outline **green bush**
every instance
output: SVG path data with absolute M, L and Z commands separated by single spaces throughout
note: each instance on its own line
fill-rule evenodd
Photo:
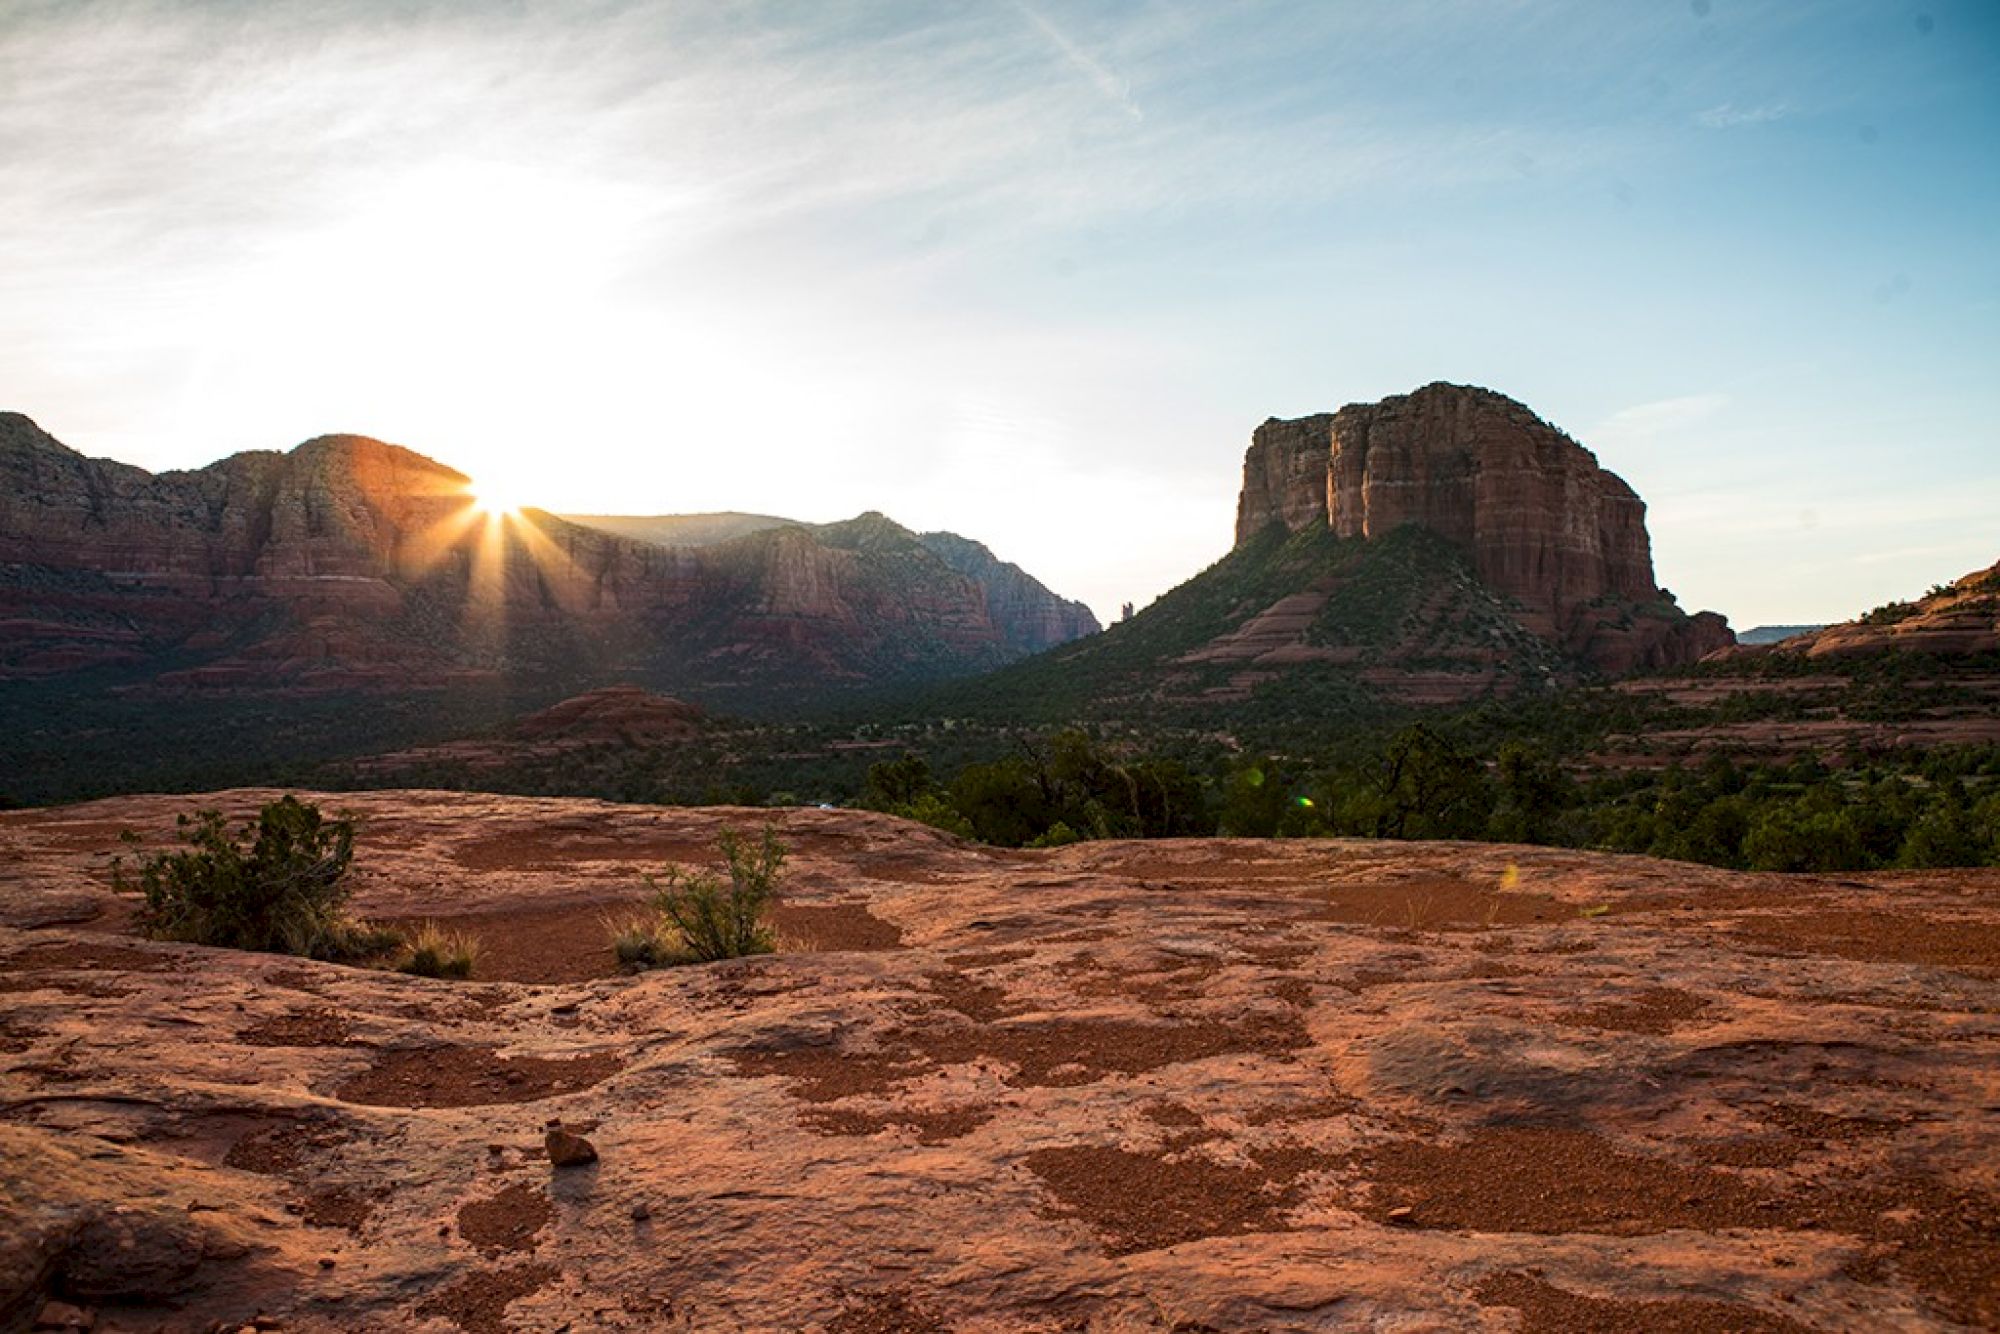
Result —
M 114 862 L 114 886 L 122 892 L 143 893 L 146 902 L 139 919 L 140 929 L 152 937 L 242 949 L 288 953 L 322 959 L 350 958 L 383 950 L 396 939 L 347 917 L 345 876 L 351 863 L 355 825 L 349 816 L 326 820 L 318 808 L 288 796 L 264 806 L 256 820 L 245 825 L 240 839 L 231 839 L 220 811 L 206 810 L 177 820 L 186 849 L 140 857 L 135 880 L 126 877 L 122 857 Z
M 944 795 L 932 791 L 922 793 L 914 801 L 890 808 L 888 813 L 920 822 L 960 837 L 970 839 L 976 836 L 972 824 L 951 805 Z
M 1059 821 L 1047 830 L 1029 841 L 1025 846 L 1032 848 L 1053 848 L 1066 846 L 1083 840 L 1081 836 L 1065 822 Z
M 736 830 L 724 830 L 717 842 L 728 872 L 726 880 L 709 871 L 670 867 L 659 882 L 647 877 L 653 892 L 652 903 L 663 927 L 671 927 L 683 948 L 682 957 L 662 962 L 707 962 L 772 952 L 776 940 L 764 917 L 777 896 L 777 883 L 788 851 L 768 825 L 754 844 Z

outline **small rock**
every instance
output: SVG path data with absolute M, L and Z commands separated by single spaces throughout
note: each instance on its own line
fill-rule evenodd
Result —
M 1412 1206 L 1400 1206 L 1388 1210 L 1387 1219 L 1392 1225 L 1401 1226 L 1415 1226 L 1415 1212 Z
M 94 1318 L 91 1312 L 66 1302 L 52 1300 L 44 1304 L 32 1327 L 37 1331 L 49 1330 L 87 1331 L 94 1327 Z
M 643 1200 L 632 1205 L 629 1216 L 635 1221 L 645 1221 L 651 1217 L 651 1209 L 649 1203 Z
M 576 1013 L 579 1008 L 579 1002 L 573 1000 L 561 1002 L 552 1006 L 550 1013 L 556 1015 L 564 1015 Z
M 545 1146 L 551 1163 L 557 1168 L 579 1166 L 597 1161 L 598 1155 L 593 1145 L 585 1138 L 560 1128 L 548 1130 L 545 1139 Z
M 283 1329 L 283 1324 L 280 1318 L 270 1315 L 260 1314 L 252 1318 L 251 1327 L 258 1331 L 273 1331 Z
M 162 1205 L 144 1209 L 121 1207 L 89 1219 L 79 1228 L 63 1261 L 61 1283 L 66 1294 L 88 1300 L 131 1300 L 154 1301 L 175 1295 L 189 1287 L 204 1258 L 208 1237 L 182 1210 Z
M 323 1256 L 318 1259 L 318 1266 L 324 1270 L 329 1270 L 335 1267 L 337 1262 L 333 1257 L 327 1256 Z

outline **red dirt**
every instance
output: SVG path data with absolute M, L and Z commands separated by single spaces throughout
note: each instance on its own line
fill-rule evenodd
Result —
M 534 1249 L 536 1238 L 554 1219 L 554 1211 L 545 1193 L 523 1182 L 505 1188 L 492 1198 L 466 1203 L 457 1212 L 458 1233 L 490 1260 L 506 1252 L 524 1252 Z
M 581 1055 L 565 1059 L 502 1056 L 490 1047 L 424 1047 L 383 1052 L 368 1069 L 343 1082 L 336 1093 L 342 1100 L 366 1106 L 416 1108 L 481 1106 L 530 1102 L 591 1087 L 618 1072 L 624 1063 L 611 1054 Z
M 843 1108 L 815 1108 L 801 1118 L 801 1123 L 824 1134 L 840 1136 L 871 1136 L 892 1129 L 914 1131 L 918 1144 L 937 1145 L 964 1137 L 991 1121 L 996 1113 L 987 1107 L 962 1107 L 931 1111 L 894 1108 L 883 1112 Z
M 1473 1297 L 1483 1305 L 1517 1308 L 1521 1315 L 1520 1334 L 1813 1334 L 1812 1327 L 1737 1303 L 1702 1300 L 1622 1301 L 1595 1298 L 1564 1290 L 1528 1274 L 1508 1273 L 1485 1278 L 1473 1289 Z
M 1655 987 L 1638 992 L 1628 1000 L 1605 1002 L 1555 1016 L 1556 1022 L 1575 1027 L 1644 1034 L 1663 1035 L 1698 1019 L 1710 1005 L 1706 1000 L 1675 988 Z
M 771 919 L 779 937 L 781 949 L 821 952 L 853 951 L 866 952 L 898 949 L 902 947 L 902 934 L 900 928 L 871 914 L 864 903 L 839 903 L 822 905 L 780 902 L 771 910 Z
M 515 1301 L 548 1287 L 560 1274 L 553 1265 L 531 1264 L 509 1269 L 474 1273 L 434 1293 L 414 1307 L 418 1315 L 443 1317 L 470 1334 L 508 1334 L 507 1308 Z
M 336 1012 L 325 1008 L 316 1008 L 263 1021 L 240 1030 L 236 1039 L 248 1045 L 278 1047 L 338 1047 L 352 1044 L 352 1030 L 347 1020 Z
M 322 1160 L 327 1151 L 346 1141 L 348 1134 L 336 1125 L 300 1120 L 286 1119 L 254 1130 L 237 1140 L 227 1152 L 223 1160 L 225 1166 L 262 1175 L 289 1176 Z
M 576 982 L 619 976 L 622 971 L 611 949 L 607 920 L 631 911 L 639 901 L 595 899 L 546 907 L 514 907 L 499 911 L 381 920 L 382 925 L 411 932 L 430 922 L 448 932 L 461 932 L 478 942 L 473 974 L 478 980 L 549 984 Z
M 352 1232 L 359 1232 L 373 1214 L 375 1205 L 370 1197 L 350 1189 L 337 1188 L 309 1193 L 302 1201 L 300 1215 L 309 1226 L 343 1229 Z
M 1367 1217 L 1416 1227 L 1493 1232 L 1640 1234 L 1678 1228 L 1719 1229 L 1765 1225 L 1782 1202 L 1732 1175 L 1631 1153 L 1600 1137 L 1581 1130 L 1520 1128 L 1480 1130 L 1461 1141 L 1397 1140 L 1362 1151 L 1352 1160 L 1358 1177 L 1372 1186 L 1356 1205 Z M 1391 1219 L 1398 1208 L 1412 1211 Z
M 1297 1177 L 1317 1163 L 1291 1163 L 1280 1167 L 1223 1165 L 1192 1151 L 1176 1155 L 1139 1153 L 1099 1145 L 1035 1151 L 1023 1160 L 1056 1199 L 1055 1213 L 1084 1220 L 1101 1236 L 1106 1254 L 1117 1256 L 1164 1248 L 1203 1238 L 1286 1231 L 1286 1212 L 1298 1202 Z
M 930 1304 L 903 1288 L 848 1299 L 838 1315 L 825 1325 L 826 1334 L 949 1334 L 951 1327 Z
M 1729 929 L 1756 946 L 1786 954 L 1831 955 L 1843 958 L 1874 961 L 1887 960 L 1957 969 L 1989 977 L 2000 976 L 2000 924 L 1982 919 L 1928 918 L 1906 913 L 1885 913 L 1879 910 L 1824 909 L 1819 911 L 1738 918 Z

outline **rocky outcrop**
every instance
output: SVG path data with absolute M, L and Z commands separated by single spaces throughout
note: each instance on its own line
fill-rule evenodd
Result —
M 477 786 L 503 780 L 512 788 L 585 790 L 608 764 L 665 750 L 695 746 L 718 729 L 710 715 L 693 705 L 628 684 L 590 690 L 518 719 L 493 735 L 398 749 L 344 761 L 337 770 L 348 780 L 430 787 Z
M 0 814 L 0 1311 L 33 1313 L 45 1299 L 109 1302 L 100 1329 L 361 1330 L 1269 1331 L 1396 1330 L 1960 1331 L 2000 1327 L 2000 1131 L 1992 1111 L 1999 1059 L 2000 869 L 1787 876 L 1547 848 L 1322 839 L 1094 841 L 1022 855 L 872 812 L 669 807 L 431 792 L 303 794 L 358 816 L 353 909 L 371 918 L 436 923 L 480 942 L 469 983 L 134 938 L 106 878 L 123 830 L 168 847 L 180 812 L 214 806 L 235 823 L 277 793 L 235 791 Z M 643 875 L 670 863 L 717 866 L 716 835 L 769 823 L 790 850 L 773 957 L 622 975 L 605 926 L 644 905 Z
M 1245 461 L 1243 486 L 1239 497 L 1236 540 L 1240 546 L 1272 523 L 1280 523 L 1293 532 L 1328 519 L 1330 450 L 1333 414 L 1320 414 L 1293 420 L 1269 419 L 1255 430 Z
M 665 546 L 579 525 L 536 510 L 499 518 L 475 509 L 466 476 L 409 450 L 356 435 L 322 436 L 286 453 L 243 453 L 197 471 L 154 474 L 70 450 L 15 413 L 0 420 L 0 680 L 109 668 L 169 686 L 340 690 L 531 678 L 586 685 L 613 676 L 684 688 L 808 688 L 829 683 L 935 678 L 981 670 L 1096 628 L 1089 615 L 1063 617 L 1035 599 L 1071 608 L 1027 578 L 1001 595 L 923 547 L 908 531 L 872 516 L 901 537 L 882 543 L 846 541 L 830 527 L 755 527 L 704 546 Z
M 698 732 L 707 718 L 703 711 L 693 705 L 628 684 L 600 688 L 565 700 L 519 720 L 512 731 L 523 740 L 550 743 L 562 742 L 591 743 L 614 741 L 641 744 L 680 740 Z
M 1239 547 L 1276 522 L 1295 532 L 1321 522 L 1342 538 L 1376 539 L 1410 523 L 1445 536 L 1469 556 L 1479 578 L 1496 592 L 1517 602 L 1522 624 L 1601 670 L 1613 672 L 1686 663 L 1733 641 L 1723 620 L 1711 613 L 1686 617 L 1654 582 L 1643 502 L 1622 479 L 1600 467 L 1591 452 L 1520 404 L 1488 389 L 1435 383 L 1408 394 L 1291 421 L 1270 420 L 1257 429 L 1246 458 L 1236 527 Z
M 1839 658 L 1898 651 L 1950 656 L 2000 652 L 2000 562 L 1986 569 L 1972 572 L 1911 602 L 1892 602 L 1851 621 L 1792 636 L 1756 651 L 1776 655 L 1801 655 L 1812 658 Z

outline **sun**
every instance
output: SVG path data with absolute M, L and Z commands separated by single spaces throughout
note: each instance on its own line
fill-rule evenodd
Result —
M 517 515 L 525 504 L 511 488 L 499 483 L 475 483 L 470 489 L 473 507 L 477 512 L 492 518 L 501 518 Z

